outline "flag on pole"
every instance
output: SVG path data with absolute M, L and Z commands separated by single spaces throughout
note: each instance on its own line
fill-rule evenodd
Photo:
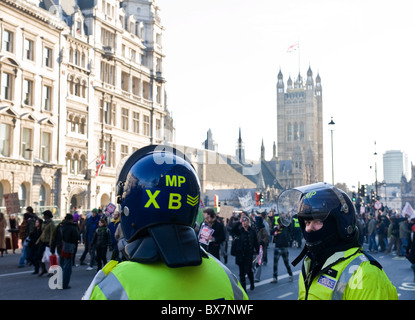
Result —
M 102 153 L 98 158 L 96 162 L 96 176 L 100 176 L 99 175 L 102 170 L 102 169 L 106 162 L 106 153 Z
M 299 47 L 299 42 L 296 42 L 287 49 L 287 53 L 290 53 L 298 49 Z

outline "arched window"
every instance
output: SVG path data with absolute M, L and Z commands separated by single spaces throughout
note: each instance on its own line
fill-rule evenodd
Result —
M 46 187 L 45 189 L 44 185 L 41 185 L 40 189 L 39 200 L 39 205 L 42 206 L 46 206 Z
M 86 163 L 86 159 L 85 155 L 82 155 L 80 158 L 78 170 L 78 172 L 82 174 L 85 168 Z
M 81 134 L 85 134 L 86 123 L 86 119 L 84 118 L 83 117 L 80 121 L 79 129 L 79 133 Z
M 293 132 L 294 136 L 294 140 L 298 140 L 298 125 L 296 122 L 294 125 L 294 134 Z
M 304 123 L 302 121 L 300 124 L 300 140 L 303 141 L 304 141 L 305 133 Z
M 21 208 L 22 207 L 26 207 L 27 195 L 27 190 L 25 185 L 23 184 L 21 184 L 18 191 L 18 195 Z
M 79 157 L 76 153 L 73 157 L 71 165 L 71 173 L 76 175 L 78 172 L 78 165 Z
M 72 158 L 70 153 L 68 152 L 66 155 L 66 162 L 67 170 L 69 171 L 71 167 L 71 158 Z

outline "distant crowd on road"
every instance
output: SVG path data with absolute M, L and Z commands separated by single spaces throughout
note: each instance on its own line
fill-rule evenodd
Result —
M 63 284 L 62 289 L 68 289 L 73 266 L 77 265 L 75 260 L 78 244 L 84 244 L 85 249 L 80 259 L 79 265 L 86 265 L 85 260 L 89 253 L 90 258 L 87 270 L 93 270 L 95 266 L 98 272 L 107 262 L 107 252 L 111 251 L 111 259 L 119 259 L 118 240 L 122 237 L 119 225 L 119 215 L 117 211 L 110 214 L 101 209 L 94 209 L 88 214 L 79 214 L 75 206 L 72 212 L 66 215 L 63 221 L 55 225 L 52 212 L 48 210 L 44 211 L 40 217 L 34 212 L 32 207 L 28 206 L 21 222 L 16 215 L 10 215 L 8 222 L 3 213 L 0 213 L 0 252 L 2 256 L 10 250 L 15 254 L 17 249 L 21 248 L 21 256 L 19 261 L 18 268 L 30 266 L 34 267 L 33 274 L 40 277 L 45 274 L 52 276 L 54 272 L 50 272 L 55 257 L 63 272 Z
M 370 206 L 369 211 L 359 215 L 358 224 L 360 232 L 360 244 L 364 243 L 368 244 L 368 251 L 374 253 L 382 253 L 395 255 L 403 260 L 408 259 L 414 272 L 414 282 L 415 280 L 415 241 L 414 237 L 415 231 L 415 218 L 411 218 L 407 215 L 402 215 L 395 210 L 391 210 L 386 207 L 382 209 L 377 210 Z
M 41 218 L 33 212 L 33 208 L 28 206 L 21 222 L 16 215 L 11 215 L 7 218 L 0 212 L 0 255 L 2 256 L 10 250 L 16 254 L 16 249 L 21 248 L 21 255 L 18 268 L 30 266 L 34 267 L 33 274 L 40 276 L 46 274 L 50 275 L 50 256 L 56 254 L 63 272 L 63 289 L 70 288 L 69 283 L 73 266 L 86 265 L 86 270 L 100 270 L 107 262 L 107 252 L 110 251 L 110 260 L 123 260 L 122 249 L 125 243 L 120 226 L 120 217 L 118 211 L 109 213 L 101 209 L 94 209 L 86 215 L 73 208 L 71 213 L 66 215 L 64 220 L 56 225 L 52 218 L 52 212 L 48 210 L 44 211 Z M 292 273 L 288 259 L 288 248 L 293 247 L 301 248 L 303 238 L 298 221 L 295 217 L 288 226 L 283 224 L 273 209 L 269 212 L 234 212 L 230 218 L 224 218 L 209 207 L 203 210 L 204 221 L 194 226 L 201 246 L 213 256 L 227 264 L 230 255 L 234 256 L 239 269 L 240 282 L 246 291 L 246 274 L 250 282 L 250 289 L 254 290 L 256 282 L 260 281 L 262 267 L 268 264 L 267 248 L 274 242 L 273 283 L 278 283 L 278 261 L 281 256 L 292 282 Z M 371 209 L 368 213 L 359 214 L 358 225 L 360 232 L 360 244 L 367 244 L 369 252 L 391 254 L 409 260 L 415 276 L 415 248 L 414 236 L 415 232 L 415 220 L 388 209 L 378 210 Z M 78 244 L 84 244 L 84 249 L 78 265 L 75 260 Z

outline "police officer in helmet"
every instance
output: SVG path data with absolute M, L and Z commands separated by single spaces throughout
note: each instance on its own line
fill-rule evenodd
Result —
M 299 280 L 299 300 L 389 300 L 398 299 L 396 288 L 392 284 L 379 263 L 365 252 L 358 242 L 359 233 L 356 223 L 356 215 L 355 208 L 347 194 L 341 190 L 329 184 L 321 182 L 284 191 L 280 196 L 277 203 L 279 211 L 286 215 L 297 215 L 301 230 L 306 241 L 303 251 L 292 263 L 295 267 L 305 256 L 302 267 L 302 271 Z
M 125 161 L 118 177 L 117 186 L 117 200 L 120 206 L 121 227 L 127 243 L 123 252 L 126 262 L 110 261 L 103 269 L 98 272 L 82 299 L 138 299 L 142 300 L 153 299 L 165 300 L 176 299 L 219 299 L 232 300 L 248 298 L 234 274 L 215 258 L 201 249 L 193 227 L 198 211 L 200 192 L 200 184 L 194 168 L 183 154 L 170 146 L 152 145 L 138 150 Z

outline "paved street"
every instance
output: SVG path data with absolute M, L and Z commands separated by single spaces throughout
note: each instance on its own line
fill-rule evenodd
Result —
M 0 259 L 0 300 L 79 300 L 88 286 L 95 274 L 95 270 L 91 271 L 87 271 L 85 266 L 74 266 L 70 284 L 71 288 L 66 290 L 54 290 L 50 289 L 48 283 L 50 278 L 45 275 L 41 277 L 30 274 L 34 271 L 32 267 L 18 268 L 17 267 L 20 256 L 20 251 L 13 255 L 9 249 L 9 253 Z M 249 290 L 249 281 L 247 281 L 248 291 L 248 295 L 251 300 L 296 300 L 298 292 L 298 276 L 300 272 L 300 265 L 293 269 L 294 275 L 294 281 L 290 282 L 284 265 L 281 258 L 279 262 L 279 282 L 275 284 L 270 283 L 272 278 L 273 260 L 273 245 L 268 250 L 268 254 L 269 260 L 268 265 L 262 267 L 262 272 L 261 281 L 257 283 L 254 291 Z M 400 300 L 415 300 L 415 289 L 414 276 L 409 263 L 406 259 L 392 255 L 386 255 L 382 253 L 372 255 L 383 265 L 385 271 L 397 289 Z M 239 271 L 234 262 L 234 257 L 230 256 L 227 266 L 238 276 Z M 290 262 L 298 255 L 301 250 L 294 248 L 290 248 Z M 76 262 L 79 263 L 79 258 L 83 251 L 82 244 L 78 249 Z

